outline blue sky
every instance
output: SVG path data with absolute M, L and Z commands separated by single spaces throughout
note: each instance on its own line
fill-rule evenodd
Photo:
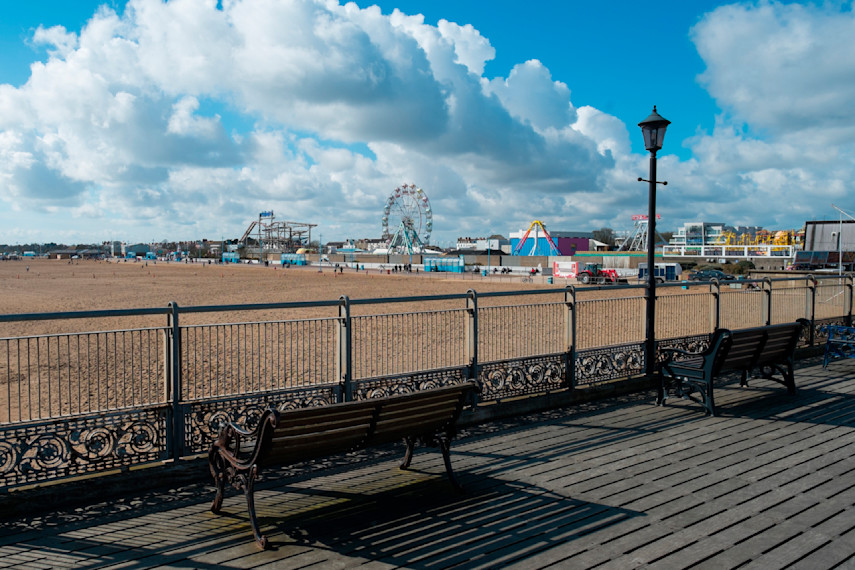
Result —
M 360 6 L 377 5 L 387 14 L 397 8 L 405 13 L 422 13 L 427 23 L 435 25 L 440 19 L 472 24 L 488 39 L 496 50 L 496 57 L 485 65 L 485 75 L 506 77 L 515 64 L 537 58 L 551 71 L 553 79 L 565 82 L 571 89 L 573 102 L 577 105 L 592 105 L 633 125 L 647 117 L 653 103 L 673 124 L 670 128 L 676 142 L 695 134 L 695 129 L 712 129 L 716 110 L 714 102 L 694 79 L 703 69 L 703 63 L 689 39 L 689 29 L 699 21 L 702 15 L 723 3 L 704 0 L 660 2 L 653 4 L 628 0 L 612 2 L 564 1 L 524 2 L 517 0 L 497 0 L 487 10 L 481 2 L 426 1 L 422 0 L 371 2 L 357 1 Z M 691 155 L 687 150 L 669 144 L 668 151 L 687 158 Z M 645 151 L 640 136 L 632 138 L 634 152 Z M 659 35 L 655 42 L 650 42 L 651 35 Z
M 670 184 L 659 194 L 660 229 L 673 230 L 684 222 L 702 220 L 780 229 L 798 228 L 809 219 L 837 219 L 831 203 L 855 211 L 848 188 L 854 174 L 855 54 L 850 39 L 855 33 L 851 2 L 559 2 L 405 0 L 340 4 L 302 0 L 134 0 L 78 1 L 36 0 L 4 3 L 0 20 L 0 235 L 0 243 L 125 241 L 238 237 L 260 211 L 273 210 L 278 219 L 317 223 L 325 239 L 379 237 L 383 202 L 398 185 L 415 182 L 428 193 L 434 214 L 432 242 L 447 246 L 459 236 L 508 235 L 539 219 L 555 230 L 632 229 L 631 215 L 646 212 L 646 158 L 637 124 L 655 106 L 671 122 L 658 171 Z

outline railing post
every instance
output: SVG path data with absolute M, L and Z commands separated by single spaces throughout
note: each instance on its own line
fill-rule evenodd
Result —
M 770 277 L 763 277 L 763 292 L 765 297 L 763 307 L 761 318 L 764 326 L 768 326 L 771 324 L 772 306 L 772 283 Z
M 477 294 L 475 290 L 470 289 L 467 293 L 468 294 L 466 305 L 467 317 L 465 335 L 465 348 L 466 352 L 465 356 L 468 362 L 469 370 L 469 378 L 477 381 L 479 376 L 478 351 L 478 323 Z
M 721 296 L 720 289 L 720 284 L 718 280 L 714 280 L 710 286 L 710 291 L 712 296 L 711 313 L 711 319 L 713 326 L 713 332 L 719 329 L 721 324 L 720 319 L 721 312 L 720 307 Z
M 340 297 L 339 314 L 338 322 L 336 371 L 339 384 L 339 392 L 337 396 L 337 401 L 353 401 L 352 366 L 352 352 L 351 319 L 349 302 L 349 298 L 345 295 Z
M 575 305 L 575 286 L 567 286 L 565 289 L 565 321 L 564 340 L 565 350 L 565 385 L 572 390 L 576 388 L 575 364 L 576 328 Z
M 844 313 L 846 326 L 852 326 L 853 291 L 853 274 L 849 274 L 845 277 L 844 288 L 848 291 L 844 298 Z
M 170 311 L 168 318 L 171 340 L 169 344 L 169 357 L 167 366 L 169 377 L 169 398 L 171 417 L 167 423 L 167 440 L 171 439 L 170 448 L 173 460 L 177 460 L 184 456 L 184 418 L 182 402 L 181 350 L 181 333 L 179 325 L 179 308 L 177 302 L 169 302 Z
M 808 346 L 813 346 L 815 339 L 815 322 L 816 318 L 815 313 L 816 304 L 817 282 L 816 278 L 812 275 L 808 275 L 806 278 L 807 282 L 806 305 L 806 309 L 807 317 L 810 322 L 810 326 L 808 342 Z

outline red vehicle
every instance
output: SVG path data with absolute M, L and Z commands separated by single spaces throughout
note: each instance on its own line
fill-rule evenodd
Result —
M 584 268 L 577 273 L 576 279 L 583 284 L 595 283 L 598 284 L 615 284 L 626 280 L 621 278 L 614 269 L 603 269 L 600 264 L 591 263 L 587 263 Z

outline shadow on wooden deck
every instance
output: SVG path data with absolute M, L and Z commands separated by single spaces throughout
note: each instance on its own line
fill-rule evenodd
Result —
M 257 486 L 256 501 L 260 521 L 274 548 L 261 553 L 253 543 L 243 494 L 230 490 L 220 516 L 207 510 L 214 493 L 209 481 L 176 484 L 149 492 L 133 492 L 54 511 L 44 507 L 34 515 L 0 518 L 0 567 L 158 567 L 227 568 L 268 566 L 282 568 L 497 568 L 764 568 L 847 568 L 855 565 L 855 361 L 836 363 L 825 369 L 811 361 L 799 365 L 796 375 L 799 392 L 794 397 L 770 381 L 750 381 L 748 389 L 728 380 L 716 394 L 720 417 L 707 418 L 697 404 L 676 400 L 657 408 L 650 393 L 642 393 L 466 428 L 452 448 L 453 464 L 467 493 L 457 495 L 446 479 L 438 451 L 418 451 L 410 471 L 396 469 L 402 449 L 393 445 L 270 472 Z
M 272 516 L 262 518 L 262 524 L 272 524 L 274 529 L 269 535 L 275 549 L 305 546 L 315 550 L 327 550 L 348 558 L 360 558 L 408 568 L 463 567 L 474 565 L 508 563 L 524 559 L 533 551 L 540 551 L 643 514 L 624 509 L 590 503 L 531 485 L 482 477 L 462 495 L 451 492 L 451 488 L 433 476 L 431 480 L 413 483 L 391 491 L 369 495 L 358 489 L 354 492 L 331 490 L 306 489 L 275 499 L 276 506 L 305 498 L 307 503 L 328 502 L 326 506 L 308 506 L 304 503 L 296 514 L 289 516 L 287 508 Z M 269 510 L 271 503 L 269 498 L 262 501 Z M 371 480 L 368 486 L 383 482 Z

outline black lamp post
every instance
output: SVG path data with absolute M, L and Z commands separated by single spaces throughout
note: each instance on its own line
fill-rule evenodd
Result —
M 647 268 L 648 274 L 646 328 L 645 359 L 645 371 L 648 376 L 652 376 L 655 371 L 655 309 L 656 297 L 655 254 L 656 217 L 656 183 L 667 185 L 665 181 L 657 182 L 657 163 L 656 154 L 662 147 L 666 129 L 671 122 L 658 115 L 655 105 L 651 114 L 643 121 L 638 124 L 642 131 L 645 147 L 651 154 L 649 164 L 649 181 L 639 177 L 638 181 L 646 181 L 649 185 L 649 207 L 647 225 L 648 238 L 647 255 Z

